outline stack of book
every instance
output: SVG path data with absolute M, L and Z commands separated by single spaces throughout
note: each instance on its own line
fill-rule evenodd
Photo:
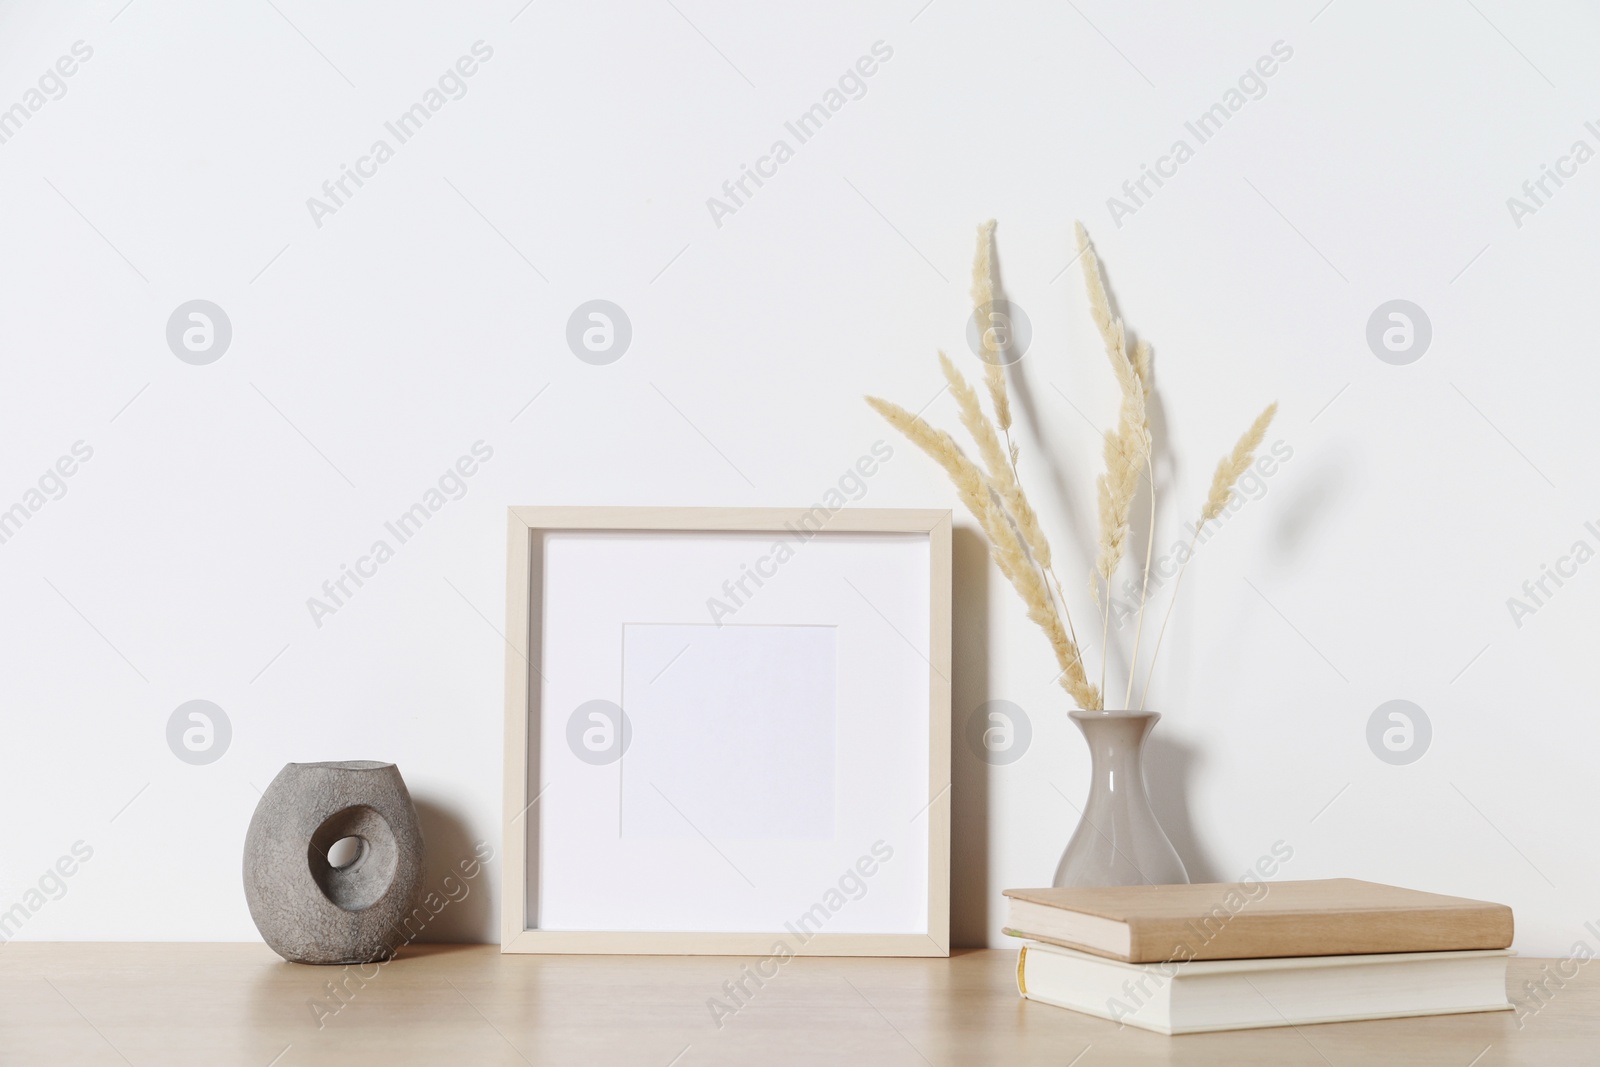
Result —
M 1018 959 L 1018 985 L 1023 997 L 1168 1034 L 1510 1009 L 1505 978 L 1513 928 L 1512 912 L 1504 905 L 1416 891 L 1351 879 L 1154 886 L 1007 890 L 1011 910 L 1006 933 L 1026 940 Z

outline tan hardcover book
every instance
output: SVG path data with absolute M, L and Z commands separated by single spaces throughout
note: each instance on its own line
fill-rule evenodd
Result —
M 1513 915 L 1508 906 L 1351 879 L 1092 888 L 1006 889 L 1011 909 L 1005 933 L 1132 963 L 1506 949 L 1513 939 Z

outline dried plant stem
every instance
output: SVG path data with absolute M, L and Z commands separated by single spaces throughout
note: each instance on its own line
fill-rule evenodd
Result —
M 1253 463 L 1255 450 L 1260 446 L 1277 409 L 1276 402 L 1267 406 L 1235 444 L 1233 450 L 1218 463 L 1199 521 L 1195 525 L 1189 548 L 1180 570 L 1147 672 L 1146 682 L 1142 691 L 1140 708 L 1144 707 L 1165 630 L 1174 608 L 1181 585 L 1200 533 L 1206 524 L 1219 516 L 1227 505 L 1237 480 Z
M 1117 569 L 1125 555 L 1132 508 L 1142 475 L 1149 464 L 1151 437 L 1148 415 L 1149 381 L 1149 348 L 1139 343 L 1130 356 L 1124 324 L 1112 315 L 1098 261 L 1086 231 L 1079 223 L 1076 233 L 1092 317 L 1102 336 L 1121 394 L 1117 427 L 1104 436 L 1105 472 L 1097 481 L 1100 534 L 1090 588 L 1099 599 L 1101 582 L 1106 587 L 1102 612 L 1102 690 L 1107 667 L 1112 584 Z
M 1137 667 L 1145 610 L 1148 599 L 1149 574 L 1152 559 L 1156 520 L 1156 484 L 1154 479 L 1152 451 L 1148 446 L 1145 453 L 1147 476 L 1150 488 L 1150 515 L 1147 533 L 1147 550 L 1143 570 L 1133 653 L 1129 663 L 1129 678 L 1123 706 L 1131 704 L 1131 694 Z M 1153 389 L 1153 382 L 1150 363 L 1151 358 L 1150 345 L 1141 339 L 1135 346 L 1133 360 L 1134 367 L 1142 387 L 1146 404 L 1146 418 L 1148 421 L 1148 405 Z
M 1101 655 L 1101 662 L 1102 666 L 1100 684 L 1101 692 L 1105 691 L 1105 681 L 1109 657 L 1109 620 L 1111 596 L 1109 579 L 1106 583 L 1106 593 L 1104 597 Z
M 1184 562 L 1180 567 L 1168 608 L 1163 619 L 1147 670 L 1146 680 L 1142 690 L 1139 711 L 1144 709 L 1155 666 L 1167 626 L 1172 614 L 1188 563 L 1193 557 L 1195 547 L 1201 527 L 1197 526 L 1191 538 Z
M 1043 568 L 1048 577 L 1053 596 L 1059 604 L 1062 615 L 1066 622 L 1074 647 L 1079 649 L 1081 654 L 1081 646 L 1067 608 L 1067 602 L 1059 579 L 1052 565 Z
M 1013 516 L 1017 517 L 1025 540 L 1075 648 L 1082 650 L 1067 601 L 1054 570 L 1048 542 L 1020 487 L 1019 449 L 1011 434 L 1011 410 L 1000 349 L 983 319 L 993 312 L 996 294 L 992 256 L 995 221 L 991 219 L 978 227 L 972 274 L 971 294 L 980 334 L 980 357 L 985 365 L 985 384 L 994 412 L 999 434 L 1004 437 L 1004 471 L 996 459 L 1002 453 L 998 446 L 985 448 L 983 418 L 974 394 L 953 380 L 958 377 L 941 352 L 941 360 L 962 411 L 963 422 L 977 441 L 991 478 L 997 484 Z
M 995 427 L 983 412 L 977 393 L 955 367 L 946 354 L 940 351 L 939 356 L 942 371 L 957 405 L 961 423 L 971 436 L 987 470 L 986 485 L 997 495 L 1004 506 L 1005 516 L 1027 547 L 1033 566 L 1038 569 L 1041 583 L 1056 612 L 1065 622 L 1075 653 L 1080 655 L 1078 641 L 1064 597 L 1057 597 L 1051 589 L 1046 578 L 1052 567 L 1052 552 L 1041 525 L 1017 478 L 1015 450 L 1002 447 Z
M 1046 585 L 1065 623 L 1074 646 L 1081 651 L 1081 645 L 1070 612 L 1069 606 L 1059 578 L 1055 571 L 1052 558 L 1048 557 L 1039 563 L 1040 569 L 1047 580 Z M 1020 476 L 1018 468 L 1018 449 L 1011 439 L 1010 432 L 1006 429 L 1005 434 L 1012 478 L 1020 484 Z
M 1081 645 L 1075 629 L 1066 598 L 1059 579 L 1053 567 L 1053 560 L 1048 559 L 1042 564 L 1038 564 L 1042 574 L 1046 579 L 1046 586 L 1058 608 L 1059 612 L 1065 623 L 1074 646 L 1081 651 Z M 1011 477 L 1020 484 L 1017 459 L 1018 451 L 1015 445 L 1011 443 L 1009 431 L 1005 431 L 1010 461 Z
M 1044 630 L 1061 668 L 1061 686 L 1086 710 L 1101 708 L 1101 692 L 1087 681 L 1079 649 L 1064 628 L 1054 602 L 1018 532 L 990 482 L 947 433 L 932 427 L 901 407 L 875 397 L 867 397 L 867 402 L 897 430 L 944 468 L 964 505 L 979 523 L 989 542 L 993 560 L 1024 601 L 1029 618 Z
M 1147 550 L 1143 568 L 1143 574 L 1137 618 L 1135 638 L 1132 655 L 1129 662 L 1128 680 L 1123 706 L 1130 706 L 1142 635 L 1143 622 L 1148 595 L 1148 585 L 1151 562 L 1153 557 L 1153 548 L 1156 518 L 1156 495 L 1153 471 L 1153 463 L 1148 453 L 1146 459 L 1148 480 L 1150 485 L 1150 510 L 1149 527 L 1147 533 Z

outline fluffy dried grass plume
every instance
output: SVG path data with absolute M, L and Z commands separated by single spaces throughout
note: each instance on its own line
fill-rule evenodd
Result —
M 1252 464 L 1255 452 L 1260 446 L 1277 410 L 1277 403 L 1272 403 L 1265 408 L 1250 427 L 1239 439 L 1231 453 L 1219 461 L 1200 520 L 1201 526 L 1219 516 L 1227 504 L 1237 481 Z
M 1125 355 L 1121 361 L 1126 373 L 1126 381 L 1122 383 L 1123 397 L 1116 428 L 1104 434 L 1103 453 L 1106 469 L 1097 481 L 1098 511 L 1100 526 L 1095 572 L 1101 580 L 1108 582 L 1124 558 L 1134 500 L 1149 457 L 1151 442 L 1142 388 L 1135 377 Z
M 943 467 L 951 479 L 963 503 L 989 534 L 992 511 L 988 490 L 981 472 L 971 461 L 948 433 L 931 426 L 903 408 L 881 398 L 868 396 L 866 400 L 889 424 Z
M 1013 465 L 1015 453 L 1002 446 L 995 426 L 983 412 L 977 394 L 944 353 L 939 352 L 941 367 L 957 404 L 961 423 L 973 439 L 986 468 L 988 481 L 1003 502 L 1034 559 L 1041 568 L 1048 569 L 1053 561 L 1050 546 L 1034 511 L 1022 489 Z
M 1126 353 L 1126 338 L 1123 323 L 1112 314 L 1104 284 L 1103 274 L 1097 254 L 1083 224 L 1079 221 L 1075 226 L 1075 234 L 1089 299 L 1091 316 L 1101 334 L 1109 351 L 1116 350 Z M 1150 378 L 1150 347 L 1146 341 L 1139 341 L 1135 347 L 1131 362 L 1148 400 L 1152 386 Z
M 1147 341 L 1141 340 L 1136 344 L 1133 356 L 1133 366 L 1143 387 L 1144 395 L 1147 403 L 1151 395 L 1153 386 L 1150 367 L 1151 349 Z
M 1108 584 L 1125 556 L 1133 503 L 1148 463 L 1152 443 L 1147 406 L 1149 394 L 1149 346 L 1141 342 L 1130 357 L 1124 324 L 1111 314 L 1098 259 L 1081 222 L 1076 229 L 1091 314 L 1102 336 L 1121 397 L 1116 427 L 1104 435 L 1103 450 L 1106 469 L 1097 484 L 1099 530 L 1096 563 L 1090 578 L 1091 592 L 1098 598 L 1100 583 Z
M 982 358 L 985 364 L 985 385 L 995 412 L 995 420 L 1001 433 L 1007 434 L 1013 422 L 1002 359 L 991 317 L 995 300 L 992 251 L 996 220 L 989 220 L 979 225 L 973 266 L 971 295 L 977 320 Z M 1015 446 L 1007 446 L 1010 462 L 1015 463 L 1016 451 Z
M 1091 317 L 1109 347 L 1122 344 L 1120 338 L 1113 340 L 1120 327 L 1111 314 L 1098 258 L 1082 221 L 1075 223 L 1075 235 L 1089 299 Z
M 1055 573 L 1049 541 L 1017 475 L 1018 450 L 1010 435 L 1011 413 L 999 342 L 984 314 L 994 305 L 993 239 L 994 221 L 979 225 L 971 294 L 978 315 L 985 386 L 994 417 L 985 412 L 979 394 L 944 353 L 939 354 L 941 368 L 957 406 L 960 422 L 973 440 L 981 465 L 970 458 L 950 435 L 895 404 L 873 396 L 865 399 L 886 421 L 942 467 L 989 542 L 991 557 L 1024 602 L 1028 617 L 1044 631 L 1060 668 L 1059 682 L 1080 708 L 1102 709 L 1105 666 L 1099 687 L 1089 681 L 1064 590 Z M 1149 406 L 1153 389 L 1150 345 L 1140 340 L 1130 351 L 1125 326 L 1111 311 L 1099 262 L 1082 224 L 1075 228 L 1092 317 L 1103 340 L 1120 396 L 1115 427 L 1103 437 L 1105 469 L 1096 482 L 1099 535 L 1088 581 L 1097 599 L 1105 585 L 1102 642 L 1108 645 L 1113 581 L 1127 553 L 1131 512 L 1142 481 L 1152 475 Z M 1218 467 L 1202 512 L 1201 527 L 1222 512 L 1239 477 L 1249 468 L 1277 409 L 1275 403 L 1265 410 Z M 1130 701 L 1139 655 L 1146 600 L 1142 592 L 1124 702 Z M 1150 496 L 1151 524 L 1144 565 L 1144 587 L 1147 591 L 1155 531 L 1155 487 L 1151 476 Z M 1162 638 L 1158 635 L 1145 685 L 1146 694 Z M 1192 546 L 1173 588 L 1175 600 Z

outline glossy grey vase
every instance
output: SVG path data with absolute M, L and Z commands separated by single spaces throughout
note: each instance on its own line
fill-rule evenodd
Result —
M 244 886 L 250 914 L 267 944 L 288 961 L 315 964 L 348 964 L 387 960 L 408 939 L 404 924 L 410 917 L 423 875 L 423 843 L 419 820 L 403 778 L 395 764 L 371 761 L 287 763 L 261 797 L 246 835 L 243 866 Z M 335 868 L 328 859 L 331 846 L 350 837 L 359 845 L 354 858 Z
M 1069 713 L 1083 733 L 1091 751 L 1092 764 L 1090 789 L 1081 819 L 1060 860 L 1052 884 L 1057 887 L 1156 884 L 1186 884 L 1189 880 L 1185 867 L 1159 823 L 1150 804 L 1143 768 L 1144 742 L 1160 717 L 1155 711 L 1074 711 Z

